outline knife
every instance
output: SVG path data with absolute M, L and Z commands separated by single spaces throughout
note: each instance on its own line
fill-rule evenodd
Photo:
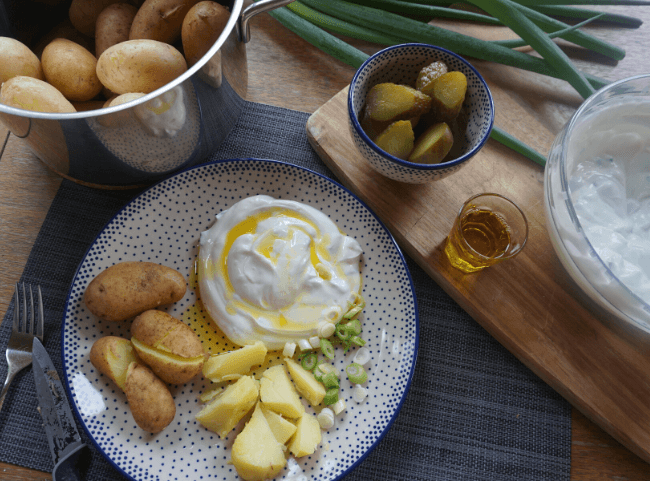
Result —
M 34 336 L 32 351 L 32 361 L 39 411 L 43 419 L 43 424 L 48 440 L 51 454 L 55 465 L 52 475 L 53 481 L 82 481 L 79 471 L 79 456 L 88 448 L 82 442 L 64 389 L 58 374 L 47 352 L 38 338 Z

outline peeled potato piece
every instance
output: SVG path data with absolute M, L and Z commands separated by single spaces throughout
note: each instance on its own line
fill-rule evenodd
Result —
M 296 425 L 297 429 L 289 445 L 289 451 L 297 458 L 313 454 L 321 441 L 321 430 L 319 422 L 315 416 L 307 413 L 305 413 L 298 421 Z
M 375 140 L 378 147 L 390 154 L 406 161 L 414 147 L 414 134 L 411 122 L 407 120 L 392 122 Z
M 443 61 L 435 61 L 424 67 L 419 73 L 416 82 L 416 89 L 430 96 L 431 96 L 431 91 L 434 81 L 444 74 L 448 73 L 448 67 Z
M 427 95 L 411 87 L 392 83 L 380 83 L 371 88 L 366 97 L 366 102 L 365 106 L 368 116 L 372 119 L 378 121 L 391 121 L 408 119 L 420 115 L 429 111 L 431 107 L 431 98 Z
M 441 76 L 433 82 L 430 95 L 432 100 L 431 112 L 438 120 L 447 122 L 452 120 L 457 117 L 461 109 L 466 96 L 467 86 L 467 80 L 465 76 L 462 72 L 455 71 L 449 72 Z
M 411 154 L 408 158 L 410 162 L 426 164 L 432 164 L 439 163 L 443 160 L 450 150 L 453 144 L 453 136 L 450 128 L 446 123 L 442 122 L 433 125 L 427 129 L 424 133 L 419 136 Z

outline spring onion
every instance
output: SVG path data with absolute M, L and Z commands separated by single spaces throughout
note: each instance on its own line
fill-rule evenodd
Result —
M 300 339 L 298 342 L 298 346 L 300 347 L 301 351 L 305 351 L 313 349 L 308 339 Z
M 354 389 L 353 390 L 353 398 L 357 403 L 361 403 L 367 396 L 368 394 L 368 390 L 360 385 L 356 385 Z
M 333 360 L 335 355 L 335 350 L 332 344 L 328 339 L 323 338 L 321 339 L 320 340 L 320 347 L 321 351 L 325 357 L 331 360 Z
M 354 335 L 358 335 L 361 333 L 362 329 L 361 321 L 358 319 L 353 319 L 346 324 L 346 328 Z
M 541 154 L 527 145 L 501 129 L 493 127 L 490 137 L 504 145 L 521 154 L 538 164 L 545 167 L 546 162 L 546 158 Z
M 288 342 L 286 342 L 283 351 L 283 356 L 286 357 L 293 357 L 295 353 L 296 347 L 296 343 Z
M 345 324 L 340 323 L 336 325 L 335 334 L 338 339 L 343 342 L 349 341 L 352 336 L 352 334 Z
M 323 408 L 317 416 L 317 419 L 321 428 L 326 430 L 331 428 L 334 424 L 334 412 L 329 408 Z
M 346 404 L 344 400 L 340 399 L 339 401 L 335 403 L 332 407 L 333 412 L 334 410 L 335 415 L 339 415 L 340 414 L 346 410 Z
M 319 323 L 318 328 L 318 336 L 321 338 L 328 338 L 332 336 L 334 334 L 335 330 L 335 324 L 332 323 L 328 321 L 323 321 Z
M 312 348 L 316 349 L 320 347 L 320 337 L 318 336 L 313 336 L 308 339 L 308 340 Z
M 358 336 L 352 336 L 350 340 L 351 344 L 353 344 L 361 347 L 365 346 L 366 342 L 365 340 Z
M 615 23 L 623 27 L 632 28 L 637 28 L 644 23 L 641 19 L 625 15 L 598 11 L 581 8 L 576 8 L 568 6 L 552 5 L 530 5 L 529 8 L 550 16 L 561 17 L 578 20 L 585 19 L 591 19 L 598 20 L 602 22 Z
M 356 363 L 352 363 L 346 367 L 346 373 L 349 381 L 355 384 L 362 384 L 366 382 L 368 378 L 367 373 L 362 365 Z
M 370 350 L 366 348 L 360 348 L 356 353 L 353 359 L 353 362 L 364 366 L 370 361 L 371 355 Z
M 322 382 L 326 389 L 331 389 L 336 388 L 338 389 L 340 385 L 339 380 L 335 373 L 333 372 L 329 372 L 322 376 Z
M 408 15 L 425 16 L 431 18 L 450 18 L 462 20 L 476 21 L 489 24 L 500 24 L 499 20 L 489 16 L 473 12 L 439 6 L 424 5 L 422 4 L 399 0 L 349 0 L 354 3 L 379 8 L 386 11 Z
M 316 366 L 317 366 L 318 362 L 318 357 L 315 353 L 311 352 L 305 354 L 300 361 L 303 368 L 309 371 L 313 371 Z
M 323 400 L 323 403 L 327 406 L 336 404 L 339 400 L 338 394 L 340 389 L 336 388 L 332 388 L 327 390 Z

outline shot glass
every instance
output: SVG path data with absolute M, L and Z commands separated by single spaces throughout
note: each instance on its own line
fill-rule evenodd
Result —
M 513 257 L 523 249 L 528 236 L 528 224 L 525 215 L 517 205 L 507 198 L 498 194 L 490 193 L 476 195 L 467 200 L 460 210 L 445 244 L 445 253 L 452 266 L 465 273 L 473 273 Z

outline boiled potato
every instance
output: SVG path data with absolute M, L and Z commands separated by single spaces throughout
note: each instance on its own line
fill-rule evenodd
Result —
M 380 133 L 375 140 L 376 145 L 389 154 L 404 160 L 406 160 L 413 149 L 415 141 L 415 135 L 410 121 L 406 120 L 392 122 L 382 133 Z
M 145 0 L 139 9 L 133 21 L 129 36 L 130 40 L 143 39 L 149 39 L 172 44 L 180 38 L 183 20 L 188 12 L 197 2 L 197 0 Z
M 99 15 L 96 20 L 95 37 L 95 54 L 98 59 L 107 48 L 120 43 L 129 40 L 129 34 L 132 22 L 138 10 L 135 6 L 125 3 L 115 3 L 106 7 Z
M 410 162 L 426 164 L 431 164 L 440 163 L 447 155 L 451 149 L 454 142 L 453 135 L 449 127 L 446 123 L 442 122 L 433 125 L 418 137 L 412 152 L 408 158 Z
M 182 24 L 181 35 L 184 54 L 190 67 L 200 60 L 213 45 L 223 31 L 230 17 L 230 13 L 224 6 L 212 1 L 201 1 L 192 7 L 185 17 Z
M 137 425 L 144 430 L 151 433 L 158 433 L 165 429 L 174 419 L 176 408 L 174 400 L 167 386 L 147 367 L 136 362 L 132 362 L 128 367 L 124 391 L 134 419 Z
M 148 365 L 157 376 L 164 381 L 173 384 L 184 384 L 201 372 L 204 362 L 204 353 L 200 339 L 189 326 L 165 312 L 156 310 L 148 310 L 136 317 L 131 325 L 132 343 L 137 353 L 144 363 Z
M 75 101 L 71 102 L 77 112 L 83 112 L 87 111 L 98 110 L 104 107 L 104 102 L 100 100 L 88 100 L 90 101 L 79 102 Z
M 259 396 L 259 386 L 252 376 L 243 376 L 234 383 L 230 385 L 210 401 L 196 416 L 196 420 L 207 429 L 216 433 L 222 438 L 225 438 L 228 434 L 253 407 L 257 401 Z
M 0 84 L 13 77 L 20 76 L 32 77 L 44 81 L 44 77 L 40 61 L 36 55 L 25 45 L 19 41 L 8 37 L 0 37 Z
M 105 8 L 112 4 L 121 2 L 123 0 L 72 0 L 69 10 L 69 18 L 75 29 L 84 35 L 89 37 L 93 37 L 95 33 L 96 23 L 98 17 Z
M 22 76 L 16 76 L 4 82 L 0 90 L 0 102 L 9 106 L 22 109 L 41 112 L 62 113 L 74 113 L 76 111 L 72 104 L 56 88 L 44 81 L 30 77 Z
M 231 456 L 239 477 L 247 481 L 261 481 L 275 477 L 286 465 L 286 460 L 282 447 L 283 445 L 276 440 L 267 421 L 258 404 L 248 422 L 236 438 L 233 444 Z
M 120 94 L 135 92 L 149 93 L 165 85 L 179 76 L 187 70 L 187 64 L 182 54 L 172 46 L 165 43 L 153 40 L 130 40 L 113 46 L 104 51 L 97 62 L 97 74 L 102 84 L 113 92 Z
M 429 111 L 431 107 L 431 97 L 409 86 L 391 83 L 381 83 L 372 87 L 369 91 L 366 97 L 365 108 L 368 115 L 371 119 L 378 121 L 392 121 L 409 119 L 425 113 Z
M 172 268 L 149 262 L 122 262 L 109 267 L 94 278 L 88 286 L 84 294 L 84 301 L 90 312 L 102 319 L 117 322 L 129 319 L 147 310 L 182 299 L 186 291 L 186 283 L 182 275 Z
M 267 353 L 267 349 L 262 341 L 257 341 L 252 345 L 248 345 L 236 350 L 210 356 L 203 366 L 203 375 L 214 383 L 236 379 L 249 372 L 254 365 L 261 365 L 264 361 Z
M 86 101 L 90 100 L 99 94 L 103 87 L 97 76 L 96 69 L 97 61 L 93 54 L 78 44 L 69 40 L 60 38 L 53 40 L 44 50 L 41 59 L 43 71 L 47 82 L 54 86 L 68 99 L 72 101 Z
M 126 382 L 128 367 L 133 362 L 138 362 L 139 360 L 129 339 L 113 336 L 105 336 L 95 341 L 90 351 L 89 358 L 94 367 L 114 382 L 120 389 L 124 390 Z
M 325 396 L 326 392 L 323 384 L 315 379 L 313 374 L 305 369 L 291 358 L 285 358 L 285 362 L 292 379 L 297 390 L 312 406 L 317 406 L 322 402 Z
M 122 125 L 132 117 L 132 112 L 129 108 L 118 112 L 105 114 L 97 117 L 97 121 L 102 125 L 106 127 L 115 127 L 119 125 Z M 104 108 L 106 108 L 123 104 L 145 96 L 147 94 L 141 93 L 127 93 L 125 94 L 112 96 L 102 104 Z
M 279 443 L 284 444 L 292 437 L 296 430 L 296 426 L 291 422 L 286 419 L 279 414 L 266 408 L 262 403 L 258 403 L 276 439 Z
M 297 458 L 313 454 L 321 441 L 321 430 L 320 425 L 316 417 L 306 412 L 298 421 L 296 425 L 296 431 L 289 445 L 289 451 Z
M 266 407 L 280 414 L 292 419 L 301 417 L 304 413 L 305 409 L 294 386 L 291 382 L 283 365 L 277 365 L 269 368 L 263 373 L 260 386 L 260 398 Z

